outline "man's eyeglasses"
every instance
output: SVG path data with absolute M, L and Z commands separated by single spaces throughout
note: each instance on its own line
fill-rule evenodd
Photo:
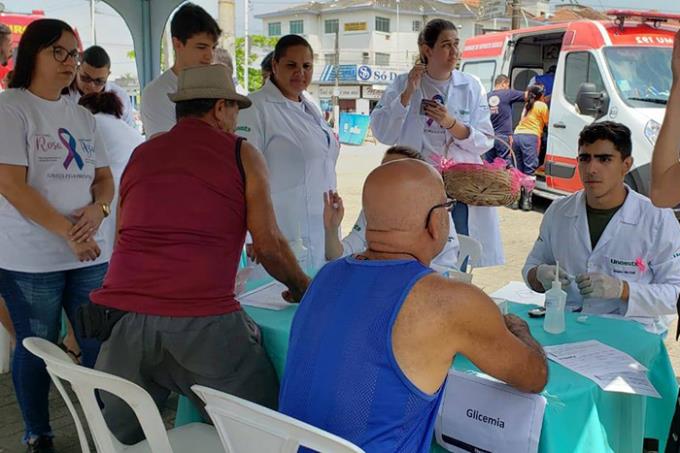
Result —
M 80 64 L 80 55 L 77 49 L 69 51 L 65 48 L 61 46 L 53 46 L 53 56 L 56 61 L 60 63 L 65 63 L 70 56 L 76 64 Z
M 430 220 L 432 213 L 435 209 L 442 208 L 446 209 L 447 212 L 450 212 L 453 208 L 455 206 L 456 202 L 455 200 L 447 200 L 446 202 L 432 206 L 428 212 L 425 223 L 425 228 L 427 229 L 429 225 Z
M 107 80 L 106 78 L 93 78 L 88 75 L 84 73 L 80 73 L 79 76 L 81 82 L 85 84 L 93 84 L 98 87 L 102 87 L 106 84 Z M 82 67 L 80 70 L 82 71 Z

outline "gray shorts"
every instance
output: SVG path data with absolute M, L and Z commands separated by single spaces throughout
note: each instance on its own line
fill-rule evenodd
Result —
M 136 383 L 148 391 L 158 406 L 162 409 L 171 391 L 187 396 L 200 410 L 205 421 L 210 422 L 203 408 L 203 403 L 190 389 L 195 384 L 207 386 L 271 408 L 276 408 L 278 396 L 278 381 L 272 365 L 261 343 L 259 328 L 243 311 L 209 317 L 167 317 L 128 313 L 115 326 L 109 339 L 102 344 L 95 368 L 121 377 Z M 106 392 L 101 392 L 105 420 L 111 430 L 122 443 L 131 444 L 141 441 L 144 436 L 131 408 L 120 399 Z

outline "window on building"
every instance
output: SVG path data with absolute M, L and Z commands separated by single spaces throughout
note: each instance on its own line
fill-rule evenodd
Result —
M 281 34 L 281 23 L 279 22 L 273 22 L 268 24 L 268 35 L 271 36 L 280 36 Z
M 415 32 L 420 32 L 421 30 L 422 22 L 419 20 L 414 20 L 412 23 L 412 31 Z
M 293 34 L 303 34 L 304 32 L 304 21 L 302 20 L 291 20 L 289 23 L 290 33 Z
M 335 53 L 326 53 L 328 54 L 324 54 L 324 60 L 326 65 L 334 65 L 335 63 Z
M 327 19 L 329 20 L 325 20 L 324 25 L 326 35 L 327 34 L 332 34 L 336 33 L 339 29 L 339 19 Z
M 376 31 L 384 32 L 389 33 L 390 31 L 390 18 L 376 17 L 375 20 L 375 27 Z
M 476 23 L 475 26 L 475 32 L 474 30 L 475 36 L 478 36 L 484 34 L 484 27 L 482 24 Z
M 574 52 L 567 55 L 566 60 L 564 86 L 564 91 L 565 99 L 574 105 L 581 84 L 586 83 L 591 83 L 595 84 L 597 90 L 602 91 L 605 89 L 600 70 L 594 57 L 588 52 Z
M 362 64 L 366 65 L 369 64 L 370 64 L 370 56 L 369 52 L 363 52 L 362 55 Z
M 488 91 L 493 90 L 493 80 L 495 75 L 496 63 L 495 61 L 480 61 L 476 62 L 469 62 L 464 64 L 462 68 L 463 72 L 477 76 Z
M 389 66 L 390 62 L 390 54 L 376 52 L 375 55 L 375 64 L 381 66 Z

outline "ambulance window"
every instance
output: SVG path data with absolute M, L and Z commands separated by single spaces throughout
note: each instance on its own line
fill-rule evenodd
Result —
M 493 89 L 493 80 L 495 75 L 496 63 L 495 61 L 480 61 L 478 62 L 467 62 L 462 66 L 462 71 L 476 76 L 479 78 L 486 90 L 489 91 Z
M 566 100 L 573 104 L 576 102 L 577 93 L 582 83 L 593 83 L 598 90 L 605 90 L 603 80 L 595 58 L 589 52 L 574 52 L 567 55 L 566 62 L 564 85 L 564 95 Z

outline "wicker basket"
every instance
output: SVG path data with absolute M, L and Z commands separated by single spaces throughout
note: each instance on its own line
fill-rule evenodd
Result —
M 513 177 L 513 170 L 503 165 L 485 163 L 481 164 L 464 163 L 454 164 L 442 168 L 442 173 L 448 197 L 472 206 L 507 206 L 517 201 L 520 197 L 521 187 L 517 177 Z M 499 138 L 494 137 L 505 144 L 508 148 L 516 167 L 516 159 L 510 144 Z
M 521 190 L 513 183 L 513 179 L 508 169 L 494 168 L 481 164 L 456 164 L 443 172 L 443 178 L 445 183 L 447 195 L 451 198 L 472 206 L 507 206 L 518 200 Z

